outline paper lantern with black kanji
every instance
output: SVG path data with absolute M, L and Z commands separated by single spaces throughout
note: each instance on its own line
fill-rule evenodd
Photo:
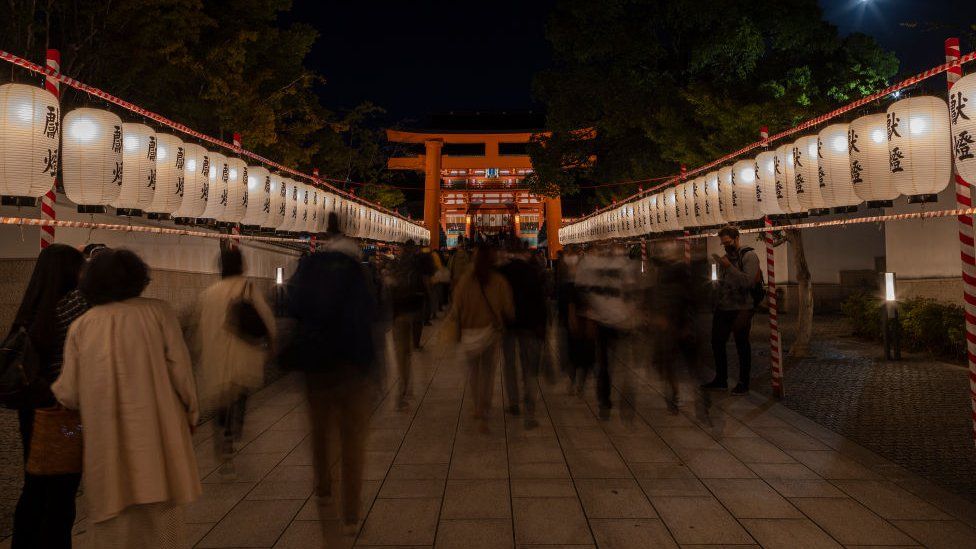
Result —
M 209 199 L 209 161 L 208 152 L 202 146 L 191 143 L 184 143 L 184 156 L 183 195 L 180 207 L 172 214 L 173 218 L 185 222 L 190 222 L 202 217 Z
M 689 182 L 691 217 L 694 226 L 698 227 L 707 225 L 708 221 L 706 215 L 706 199 L 707 195 L 704 188 L 705 184 L 705 180 L 704 176 L 699 176 Z
M 156 176 L 156 135 L 153 129 L 143 124 L 135 123 L 122 123 L 123 143 L 123 175 L 119 196 L 110 204 L 116 208 L 119 215 L 141 215 L 152 203 L 155 194 Z
M 108 111 L 89 108 L 79 108 L 68 113 L 63 120 L 63 140 L 61 153 L 63 185 L 67 198 L 78 205 L 78 210 L 84 212 L 104 211 L 104 207 L 114 202 L 119 195 L 123 176 L 123 141 L 122 120 L 116 115 Z
M 782 145 L 776 149 L 775 163 L 776 199 L 780 209 L 786 214 L 801 213 L 805 212 L 797 197 L 795 181 L 795 171 L 793 149 L 793 143 Z
M 722 215 L 720 206 L 721 204 L 721 198 L 718 180 L 719 176 L 717 171 L 706 173 L 703 188 L 705 195 L 705 213 L 706 225 L 720 225 L 725 223 L 725 219 Z
M 756 199 L 757 187 L 755 159 L 739 160 L 734 164 L 732 172 L 733 178 L 732 208 L 736 219 L 740 221 L 749 221 L 762 217 Z
M 851 180 L 850 159 L 848 139 L 849 123 L 827 125 L 818 135 L 819 167 L 820 188 L 826 207 L 846 209 L 854 207 L 862 201 L 856 194 Z
M 694 221 L 691 215 L 693 209 L 688 208 L 688 196 L 689 198 L 688 187 L 691 182 L 681 182 L 674 187 L 676 203 L 675 206 L 676 217 L 675 217 L 678 228 L 690 227 L 694 225 Z
M 287 206 L 287 188 L 283 178 L 278 173 L 270 173 L 270 198 L 271 198 L 269 215 L 263 223 L 262 228 L 266 230 L 275 230 L 282 225 L 285 219 Z
M 209 189 L 206 207 L 200 218 L 207 223 L 216 223 L 223 213 L 227 203 L 227 180 L 229 176 L 227 168 L 227 157 L 219 153 L 208 151 L 204 159 L 205 164 L 208 170 L 208 181 Z
M 817 211 L 823 210 L 826 206 L 821 193 L 819 183 L 819 162 L 818 139 L 816 135 L 802 137 L 793 143 L 794 182 L 797 199 L 802 209 L 806 211 L 812 210 Z
M 881 113 L 859 117 L 851 122 L 848 134 L 851 178 L 855 193 L 861 199 L 876 207 L 897 198 L 901 194 L 894 185 L 889 168 L 889 156 L 886 132 L 886 115 Z
M 311 192 L 310 185 L 303 183 L 299 183 L 299 209 L 298 222 L 294 230 L 297 232 L 308 232 L 309 225 L 311 221 L 312 213 Z
M 313 234 L 318 234 L 321 230 L 322 208 L 320 202 L 321 191 L 316 187 L 309 185 L 309 218 L 306 225 L 306 232 Z
M 952 146 L 950 128 L 950 116 L 946 102 L 941 98 L 930 96 L 923 96 L 903 99 L 890 105 L 887 110 L 887 132 L 889 155 L 889 169 L 894 186 L 902 195 L 915 196 L 935 195 L 947 187 L 952 176 Z M 926 201 L 935 201 L 933 196 Z
M 59 142 L 61 125 L 60 110 L 57 98 L 43 88 L 22 84 L 5 84 L 0 87 L 0 196 L 9 197 L 11 201 L 31 204 L 53 187 L 57 173 L 59 157 Z M 93 153 L 97 150 L 101 141 L 92 138 Z
M 247 190 L 247 205 L 244 216 L 240 222 L 242 226 L 253 229 L 263 226 L 270 215 L 271 210 L 272 192 L 271 174 L 266 168 L 251 165 L 247 167 L 247 176 L 246 180 Z
M 186 158 L 183 141 L 174 135 L 161 133 L 156 133 L 156 187 L 152 202 L 146 211 L 152 216 L 158 217 L 171 215 L 179 209 L 182 203 L 185 185 L 185 177 L 184 173 Z
M 957 172 L 966 182 L 976 182 L 976 73 L 963 77 L 954 84 L 949 94 L 949 111 L 950 115 L 952 151 Z
M 242 159 L 234 157 L 227 157 L 225 171 L 227 185 L 227 198 L 225 206 L 218 220 L 223 223 L 232 224 L 240 223 L 244 218 L 250 198 L 247 189 L 248 167 Z
M 675 187 L 673 186 L 663 191 L 662 195 L 664 200 L 665 226 L 671 231 L 679 230 L 681 228 L 676 215 L 677 209 L 677 195 Z
M 277 231 L 285 233 L 291 232 L 295 232 L 298 224 L 299 208 L 299 191 L 297 182 L 289 178 L 283 178 L 283 184 L 286 188 L 285 215 L 283 220 Z
M 759 211 L 764 215 L 777 215 L 785 213 L 780 207 L 776 195 L 776 151 L 766 151 L 759 154 L 755 159 L 755 169 L 757 180 L 757 206 Z
M 722 218 L 726 222 L 733 222 L 737 220 L 733 206 L 732 196 L 733 182 L 733 174 L 732 165 L 719 168 L 717 181 L 718 189 L 718 198 L 719 212 Z

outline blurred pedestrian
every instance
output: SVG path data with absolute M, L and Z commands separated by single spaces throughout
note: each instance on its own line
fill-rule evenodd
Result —
M 224 479 L 233 479 L 236 475 L 233 459 L 235 449 L 234 444 L 240 442 L 242 435 L 247 395 L 263 386 L 264 370 L 269 358 L 275 335 L 275 318 L 262 292 L 244 277 L 244 261 L 239 247 L 221 250 L 220 258 L 221 280 L 203 291 L 197 305 L 197 325 L 194 347 L 199 379 L 199 393 L 204 409 L 216 411 L 213 440 L 215 455 L 221 464 L 219 471 Z
M 706 389 L 726 389 L 728 384 L 727 343 L 730 335 L 733 337 L 739 361 L 739 380 L 731 393 L 736 396 L 748 394 L 751 371 L 751 353 L 750 332 L 755 309 L 764 294 L 761 271 L 758 256 L 752 248 L 742 247 L 738 228 L 727 226 L 718 231 L 725 253 L 722 257 L 713 253 L 713 259 L 718 265 L 719 275 L 715 308 L 712 326 L 712 350 L 714 355 L 716 375 L 712 381 L 702 386 Z
M 290 342 L 284 344 L 280 358 L 282 366 L 305 372 L 315 476 L 315 492 L 323 527 L 330 517 L 325 516 L 332 504 L 332 480 L 330 475 L 334 454 L 338 453 L 341 476 L 341 500 L 338 507 L 344 531 L 349 534 L 357 533 L 361 525 L 361 492 L 369 414 L 375 400 L 378 372 L 373 335 L 376 316 L 374 296 L 365 271 L 358 261 L 341 252 L 317 252 L 301 260 L 295 273 L 288 283 L 287 314 L 296 322 Z M 330 446 L 338 441 L 339 451 Z
M 52 244 L 40 252 L 11 329 L 11 336 L 20 330 L 25 330 L 36 361 L 37 375 L 26 392 L 19 397 L 18 419 L 25 466 L 30 454 L 36 409 L 52 407 L 57 404 L 50 387 L 60 374 L 62 369 L 65 339 L 69 325 L 91 306 L 77 287 L 84 260 L 81 252 L 72 247 L 61 244 Z M 81 477 L 80 473 L 56 475 L 36 475 L 25 472 L 23 486 L 14 514 L 12 548 L 71 548 L 71 532 L 75 517 L 75 496 Z
M 198 403 L 189 354 L 175 312 L 164 301 L 139 297 L 150 281 L 147 265 L 131 250 L 105 250 L 94 256 L 84 273 L 79 288 L 94 307 L 75 321 L 68 332 L 62 373 L 52 387 L 55 397 L 67 408 L 79 410 L 84 428 L 84 450 L 83 469 L 91 546 L 101 548 L 159 547 L 164 548 L 184 547 L 183 505 L 197 499 L 202 491 L 190 432 L 198 420 Z
M 514 319 L 514 307 L 512 291 L 507 281 L 495 268 L 496 255 L 494 249 L 484 243 L 476 250 L 472 271 L 461 279 L 454 293 L 451 313 L 446 321 L 454 332 L 469 365 L 468 378 L 473 409 L 473 418 L 479 421 L 479 428 L 483 433 L 488 431 L 486 420 L 490 413 L 492 403 L 495 367 L 498 360 L 499 348 L 506 325 Z
M 413 384 L 411 362 L 414 347 L 418 347 L 423 324 L 423 318 L 426 296 L 426 288 L 425 275 L 428 271 L 426 259 L 419 253 L 413 240 L 408 240 L 404 245 L 400 256 L 394 261 L 384 282 L 387 287 L 393 314 L 392 330 L 395 358 L 401 385 L 398 396 L 398 407 L 402 409 L 407 407 L 409 398 L 413 396 Z
M 472 260 L 469 247 L 471 242 L 468 239 L 461 237 L 458 245 L 449 263 L 449 268 L 451 275 L 451 282 L 452 288 L 456 287 L 458 283 L 464 275 L 468 273 L 471 268 Z
M 530 428 L 535 426 L 535 402 L 542 351 L 545 341 L 548 315 L 543 271 L 527 250 L 519 249 L 511 252 L 508 261 L 498 269 L 508 282 L 513 294 L 514 316 L 505 333 L 503 346 L 504 350 L 503 374 L 507 400 L 506 412 L 516 415 L 520 414 L 518 371 L 522 373 L 522 401 L 525 407 L 525 425 Z

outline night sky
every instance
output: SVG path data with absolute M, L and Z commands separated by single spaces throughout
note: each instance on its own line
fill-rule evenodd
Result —
M 308 62 L 329 81 L 322 89 L 322 102 L 331 109 L 343 110 L 368 99 L 388 110 L 388 121 L 416 127 L 430 124 L 429 114 L 453 111 L 542 111 L 533 100 L 531 86 L 533 74 L 550 63 L 550 51 L 544 35 L 545 22 L 554 0 L 424 1 L 401 2 L 366 0 L 346 2 L 322 2 L 314 0 L 295 0 L 293 19 L 313 25 L 322 33 Z M 976 23 L 976 2 L 969 0 L 819 0 L 827 19 L 845 33 L 859 31 L 874 36 L 884 47 L 895 51 L 902 61 L 902 73 L 907 76 L 942 62 L 942 42 L 949 35 L 966 37 L 970 23 Z

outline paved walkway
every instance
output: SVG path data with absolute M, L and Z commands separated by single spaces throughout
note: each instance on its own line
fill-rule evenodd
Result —
M 187 510 L 188 532 L 194 547 L 320 547 L 325 534 L 329 547 L 378 546 L 466 548 L 523 547 L 621 548 L 726 546 L 801 547 L 875 546 L 976 547 L 976 508 L 828 430 L 758 395 L 718 400 L 711 412 L 712 426 L 697 422 L 692 401 L 677 415 L 668 414 L 655 375 L 617 365 L 615 384 L 626 389 L 608 421 L 598 420 L 591 387 L 583 398 L 567 395 L 563 384 L 543 385 L 538 428 L 527 430 L 519 419 L 501 414 L 499 379 L 490 434 L 479 434 L 470 421 L 464 370 L 449 350 L 430 342 L 416 360 L 418 398 L 408 411 L 397 411 L 390 396 L 379 402 L 370 429 L 365 488 L 366 525 L 355 540 L 339 538 L 333 523 L 320 523 L 311 494 L 311 457 L 301 382 L 297 376 L 284 377 L 254 396 L 246 424 L 244 444 L 236 460 L 240 477 L 234 482 L 222 482 L 216 472 L 206 425 L 195 437 L 205 496 Z M 77 530 L 82 536 L 87 525 L 82 504 Z

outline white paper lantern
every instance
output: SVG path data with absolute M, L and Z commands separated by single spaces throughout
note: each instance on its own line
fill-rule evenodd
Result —
M 186 159 L 183 141 L 174 135 L 161 133 L 156 133 L 156 186 L 151 205 L 146 210 L 151 218 L 166 218 L 178 210 L 182 204 L 185 184 L 184 173 Z
M 155 194 L 156 176 L 156 135 L 153 129 L 143 124 L 133 123 L 122 123 L 123 145 L 123 176 L 119 195 L 111 205 L 116 208 L 119 215 L 139 216 L 151 205 Z
M 229 176 L 226 156 L 209 150 L 204 157 L 204 162 L 208 175 L 208 191 L 205 210 L 201 216 L 203 223 L 215 224 L 222 215 L 227 202 L 227 180 Z
M 868 207 L 890 206 L 892 201 L 900 195 L 893 183 L 889 169 L 889 156 L 886 132 L 886 115 L 881 113 L 859 117 L 851 123 L 848 135 L 851 177 L 855 192 L 859 198 L 868 202 Z
M 972 111 L 976 110 L 976 73 L 965 76 L 956 82 L 951 89 L 949 108 L 951 128 L 951 137 L 954 161 L 958 173 L 965 181 L 970 182 L 976 181 L 976 114 Z
M 756 198 L 757 189 L 756 168 L 755 159 L 739 160 L 733 166 L 732 175 L 733 187 L 732 202 L 733 214 L 738 221 L 750 221 L 762 217 Z
M 247 177 L 246 181 L 247 191 L 247 205 L 244 216 L 240 222 L 242 226 L 255 229 L 264 225 L 270 215 L 272 203 L 272 184 L 270 172 L 265 167 L 253 166 L 247 166 Z
M 757 206 L 760 212 L 764 215 L 779 215 L 785 213 L 780 207 L 777 200 L 776 169 L 776 151 L 765 151 L 757 156 L 755 160 L 755 168 L 757 180 Z
M 262 228 L 266 230 L 275 230 L 282 225 L 285 219 L 287 203 L 287 189 L 283 179 L 278 173 L 270 173 L 270 196 L 271 198 L 269 214 L 262 224 Z
M 689 182 L 691 215 L 691 220 L 696 227 L 704 226 L 709 224 L 706 214 L 707 208 L 705 184 L 705 176 L 699 176 Z
M 298 212 L 297 221 L 293 231 L 298 232 L 306 232 L 311 218 L 311 195 L 309 185 L 302 183 L 298 183 L 299 197 Z
M 717 171 L 706 173 L 703 189 L 705 193 L 705 217 L 707 225 L 721 225 L 725 223 L 725 219 L 722 215 L 720 206 L 721 198 L 718 180 L 719 176 Z
M 675 187 L 670 187 L 663 192 L 664 201 L 665 207 L 664 211 L 666 215 L 665 219 L 668 230 L 673 231 L 681 229 L 677 216 L 677 195 Z
M 795 181 L 795 172 L 793 150 L 793 144 L 784 144 L 776 149 L 775 164 L 776 192 L 776 199 L 779 207 L 785 214 L 805 213 L 797 197 Z
M 849 124 L 844 123 L 829 125 L 818 134 L 819 166 L 819 181 L 822 194 L 826 207 L 841 209 L 845 211 L 856 210 L 856 205 L 862 201 L 856 194 L 851 180 L 850 161 L 848 138 Z
M 223 210 L 218 219 L 221 223 L 230 224 L 240 223 L 244 218 L 250 198 L 247 189 L 248 167 L 242 159 L 228 156 L 222 176 L 226 176 L 227 186 L 227 196 Z
M 821 215 L 826 205 L 821 193 L 819 181 L 819 160 L 818 139 L 816 135 L 802 137 L 793 144 L 794 176 L 796 195 L 802 209 Z
M 718 178 L 717 182 L 718 188 L 718 199 L 719 213 L 725 222 L 733 222 L 737 220 L 733 206 L 732 194 L 733 186 L 733 173 L 732 166 L 724 166 L 718 170 Z
M 900 193 L 911 197 L 937 194 L 946 188 L 951 178 L 953 150 L 950 128 L 950 116 L 946 102 L 940 98 L 931 96 L 906 98 L 890 105 L 887 110 L 887 131 L 889 155 L 889 168 L 894 186 Z M 923 201 L 935 201 L 934 195 Z
M 209 196 L 209 162 L 207 150 L 199 145 L 186 142 L 183 147 L 185 159 L 184 166 L 182 201 L 180 207 L 171 215 L 180 223 L 190 223 L 201 217 L 206 207 Z
M 284 178 L 283 183 L 286 189 L 285 215 L 283 220 L 277 231 L 286 233 L 295 231 L 298 223 L 299 207 L 299 191 L 297 182 L 289 178 Z
M 679 228 L 682 228 L 694 226 L 694 220 L 692 216 L 693 208 L 689 208 L 689 196 L 690 194 L 688 188 L 691 182 L 682 182 L 675 186 L 675 191 L 676 203 L 675 207 L 676 213 L 676 221 Z
M 123 175 L 123 135 L 121 119 L 113 113 L 99 109 L 81 108 L 68 112 L 63 121 L 62 169 L 63 183 L 67 198 L 76 204 L 79 212 L 101 212 L 119 196 Z
M 5 84 L 0 87 L 0 195 L 11 198 L 4 202 L 32 204 L 52 188 L 56 179 L 59 157 L 59 143 L 61 123 L 58 99 L 41 87 L 22 84 Z

